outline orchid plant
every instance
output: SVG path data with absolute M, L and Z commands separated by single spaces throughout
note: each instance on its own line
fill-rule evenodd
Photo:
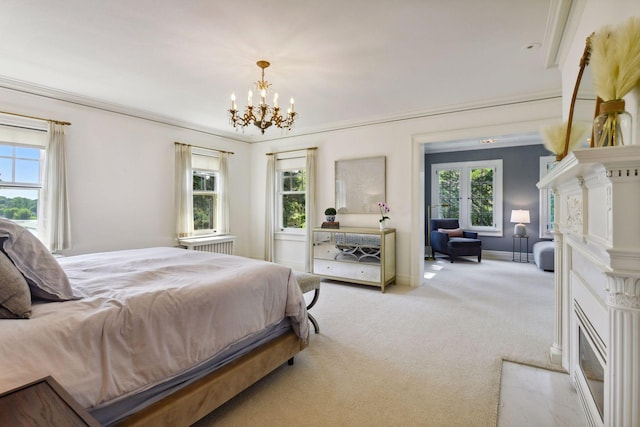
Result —
M 378 221 L 381 223 L 387 220 L 391 218 L 385 215 L 391 211 L 385 202 L 378 202 L 377 204 L 380 210 L 381 215 L 381 219 Z

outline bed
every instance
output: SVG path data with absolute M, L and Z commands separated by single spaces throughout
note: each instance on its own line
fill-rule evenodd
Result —
M 234 256 L 170 248 L 150 248 L 89 254 L 55 259 L 39 252 L 38 242 L 29 242 L 26 249 L 17 243 L 32 238 L 2 221 L 0 225 L 0 268 L 10 268 L 2 257 L 10 260 L 25 279 L 34 302 L 20 312 L 14 299 L 2 300 L 0 327 L 0 393 L 50 374 L 103 425 L 190 425 L 294 356 L 306 346 L 309 332 L 305 302 L 291 269 L 276 264 Z M 35 251 L 38 255 L 25 256 L 25 251 Z

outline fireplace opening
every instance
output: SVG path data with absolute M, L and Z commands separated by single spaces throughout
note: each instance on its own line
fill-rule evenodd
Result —
M 588 339 L 584 334 L 582 327 L 578 326 L 579 338 L 579 364 L 581 372 L 585 379 L 594 402 L 595 403 L 601 419 L 604 420 L 604 367 L 598 358 Z

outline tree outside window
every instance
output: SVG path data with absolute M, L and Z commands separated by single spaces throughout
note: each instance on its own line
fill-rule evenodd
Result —
M 460 214 L 460 169 L 450 169 L 448 170 L 442 170 L 438 171 L 439 191 L 438 199 L 439 201 L 441 216 L 443 218 L 459 218 Z
M 434 171 L 434 178 L 432 182 L 432 205 L 438 206 L 440 218 L 455 218 L 459 220 L 462 227 L 478 231 L 485 235 L 500 235 L 502 231 L 502 189 L 501 160 L 489 160 L 485 161 L 452 163 L 431 165 Z
M 494 169 L 487 167 L 485 168 L 475 168 L 471 169 L 471 179 L 470 183 L 471 189 L 471 223 L 472 227 L 492 227 L 494 222 L 493 208 L 494 194 Z
M 42 164 L 44 157 L 44 149 L 35 147 L 0 143 L 0 217 L 16 222 L 28 229 L 33 233 L 37 235 L 38 223 L 38 203 L 41 185 L 40 179 Z
M 194 231 L 206 231 L 215 232 L 217 225 L 218 195 L 217 192 L 217 173 L 209 171 L 198 171 L 194 170 L 193 175 L 193 197 Z
M 306 172 L 303 168 L 296 170 L 284 170 L 279 172 L 279 189 L 281 206 L 280 225 L 280 229 L 302 229 L 306 227 Z
M 540 200 L 539 205 L 540 209 L 539 216 L 540 218 L 539 223 L 540 225 L 539 234 L 541 238 L 553 238 L 554 225 L 555 221 L 555 200 L 553 191 L 549 189 L 542 189 L 540 192 Z M 542 156 L 540 159 L 540 179 L 550 172 L 557 163 L 555 156 Z

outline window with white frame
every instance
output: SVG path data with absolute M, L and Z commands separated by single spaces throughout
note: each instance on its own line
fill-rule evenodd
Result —
M 461 227 L 478 232 L 482 235 L 502 236 L 502 159 L 491 160 L 468 162 L 445 163 L 432 165 L 432 179 L 431 198 L 434 211 L 440 218 L 458 218 Z
M 17 118 L 13 118 L 10 122 L 3 122 L 0 126 L 0 217 L 16 222 L 28 229 L 34 234 L 38 236 L 38 205 L 41 198 L 42 178 L 43 174 L 46 144 L 48 139 L 47 124 L 43 122 Z
M 555 218 L 555 213 L 554 206 L 555 202 L 553 192 L 549 189 L 540 189 L 540 210 L 539 215 L 540 219 L 539 224 L 539 234 L 541 238 L 553 238 L 553 234 Z M 556 156 L 542 156 L 540 159 L 540 180 L 557 164 Z
M 277 174 L 276 180 L 277 190 L 277 203 L 276 228 L 281 231 L 297 233 L 303 233 L 306 227 L 306 157 L 295 157 L 293 158 L 278 159 L 276 164 Z
M 219 215 L 219 157 L 209 154 L 204 154 L 194 150 L 192 157 L 193 182 L 192 186 L 193 192 L 193 216 L 194 234 L 199 235 L 214 234 L 218 231 Z

